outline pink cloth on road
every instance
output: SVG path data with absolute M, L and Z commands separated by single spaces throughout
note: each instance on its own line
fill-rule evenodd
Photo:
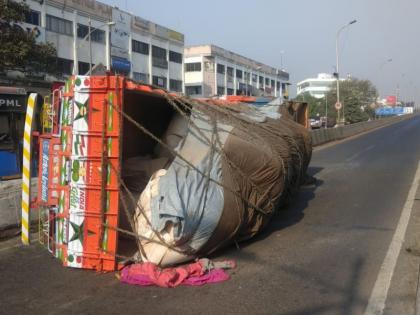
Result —
M 212 269 L 207 273 L 201 276 L 197 276 L 197 277 L 193 276 L 186 279 L 182 282 L 182 285 L 199 286 L 209 283 L 216 283 L 226 281 L 230 279 L 229 275 L 225 270 L 221 269 Z
M 231 277 L 222 269 L 212 269 L 206 272 L 201 263 L 197 262 L 186 265 L 173 268 L 168 268 L 160 269 L 156 264 L 145 262 L 147 263 L 136 264 L 130 265 L 124 268 L 121 272 L 121 276 L 120 281 L 124 283 L 145 286 L 156 285 L 162 287 L 175 287 L 181 285 L 201 286 L 207 283 L 213 283 L 225 281 Z

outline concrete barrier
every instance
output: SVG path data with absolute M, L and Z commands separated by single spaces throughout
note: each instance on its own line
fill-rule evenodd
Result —
M 411 118 L 412 118 L 419 113 L 411 114 L 412 115 L 397 116 L 369 121 L 357 123 L 340 127 L 324 129 L 324 128 L 312 130 L 312 142 L 314 146 L 320 145 L 329 142 L 344 139 L 365 132 L 369 131 L 388 125 Z
M 21 222 L 21 214 L 22 180 L 20 179 L 16 179 L 14 180 L 0 181 L 0 231 L 8 228 L 20 226 Z M 36 196 L 37 190 L 37 178 L 33 178 L 31 181 L 31 185 L 32 197 Z M 35 211 L 31 211 L 31 217 L 30 219 L 32 223 L 37 220 L 37 214 Z

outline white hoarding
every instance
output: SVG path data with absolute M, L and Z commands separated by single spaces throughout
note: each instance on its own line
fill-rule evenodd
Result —
M 123 58 L 128 59 L 129 40 L 130 36 L 131 28 L 131 16 L 127 13 L 119 10 L 113 7 L 112 12 L 112 20 L 115 24 L 111 30 L 111 55 L 114 56 Z

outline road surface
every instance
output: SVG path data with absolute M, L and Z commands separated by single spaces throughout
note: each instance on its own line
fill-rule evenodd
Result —
M 309 172 L 317 178 L 317 185 L 302 188 L 291 207 L 277 216 L 268 229 L 254 240 L 241 245 L 240 249 L 233 247 L 225 250 L 216 256 L 237 259 L 238 268 L 232 273 L 232 279 L 228 282 L 196 288 L 182 287 L 174 289 L 144 288 L 120 284 L 113 274 L 98 274 L 94 272 L 62 268 L 56 259 L 39 246 L 33 245 L 27 248 L 10 246 L 11 242 L 0 245 L 0 313 L 11 314 L 181 314 L 361 314 L 365 309 L 381 266 L 396 228 L 416 171 L 420 155 L 420 117 L 416 117 L 328 147 L 315 150 Z

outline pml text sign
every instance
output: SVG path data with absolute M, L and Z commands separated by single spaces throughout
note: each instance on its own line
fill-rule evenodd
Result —
M 26 108 L 27 96 L 25 95 L 2 94 L 1 94 L 0 95 L 0 112 L 15 112 L 24 113 L 26 112 Z

